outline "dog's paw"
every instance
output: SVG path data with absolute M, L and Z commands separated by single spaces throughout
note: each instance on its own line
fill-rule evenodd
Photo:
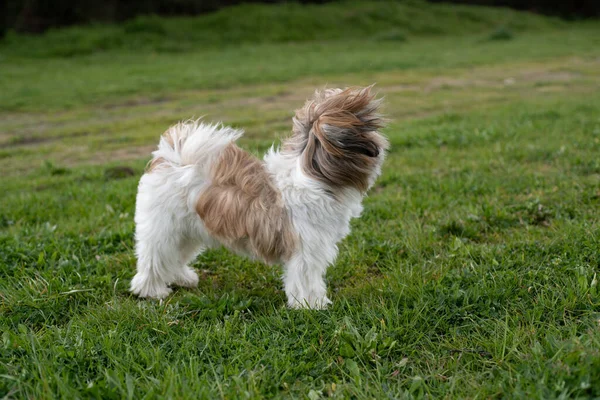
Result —
M 161 300 L 167 297 L 172 293 L 172 289 L 167 286 L 157 288 L 134 288 L 132 287 L 130 291 L 134 294 L 141 298 L 151 298 Z
M 293 298 L 288 301 L 288 307 L 295 309 L 307 309 L 322 310 L 327 309 L 330 304 L 332 304 L 331 300 L 330 300 L 326 296 L 315 298 L 301 299 Z
M 133 294 L 138 296 L 142 298 L 148 298 L 163 299 L 167 297 L 172 291 L 165 283 L 157 282 L 152 279 L 142 275 L 136 274 L 131 282 L 130 290 Z
M 189 267 L 185 267 L 182 271 L 176 278 L 173 282 L 173 284 L 182 287 L 193 288 L 197 287 L 199 280 L 197 273 L 193 269 Z

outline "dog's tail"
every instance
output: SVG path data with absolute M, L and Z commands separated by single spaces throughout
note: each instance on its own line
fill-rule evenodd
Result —
M 157 150 L 153 152 L 153 158 L 148 166 L 147 171 L 151 170 L 157 166 L 165 163 L 173 167 L 191 165 L 206 166 L 210 165 L 210 161 L 220 154 L 225 147 L 234 142 L 243 134 L 243 131 L 224 126 L 221 124 L 205 124 L 197 120 L 191 120 L 176 124 L 170 128 L 162 135 Z

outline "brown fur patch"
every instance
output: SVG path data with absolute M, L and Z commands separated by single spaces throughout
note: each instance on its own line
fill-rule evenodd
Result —
M 304 172 L 309 176 L 326 184 L 331 188 L 353 187 L 363 192 L 368 189 L 370 177 L 380 161 L 379 154 L 388 148 L 388 142 L 378 131 L 385 123 L 377 111 L 381 100 L 375 100 L 370 87 L 366 88 L 331 89 L 315 93 L 314 98 L 308 101 L 303 108 L 297 111 L 294 120 L 294 135 L 284 143 L 284 151 L 300 153 Z
M 146 173 L 150 173 L 155 169 L 165 164 L 166 160 L 161 157 L 156 157 L 149 161 L 146 166 L 145 171 Z M 172 131 L 175 127 L 171 127 L 162 134 L 162 139 L 166 140 L 168 144 L 172 147 L 174 147 L 174 140 L 172 136 Z
M 176 128 L 176 126 L 173 126 L 163 133 L 162 138 L 166 140 L 172 148 L 173 146 L 174 148 L 174 139 L 172 135 L 173 132 Z
M 234 249 L 246 251 L 268 262 L 275 262 L 289 259 L 295 248 L 297 239 L 280 193 L 273 184 L 270 176 L 261 161 L 231 143 L 226 147 L 213 167 L 211 174 L 211 184 L 200 196 L 196 206 L 196 210 L 208 231 Z
M 145 170 L 146 174 L 151 172 L 158 167 L 164 164 L 165 162 L 164 158 L 160 157 L 156 158 L 154 158 L 147 163 Z

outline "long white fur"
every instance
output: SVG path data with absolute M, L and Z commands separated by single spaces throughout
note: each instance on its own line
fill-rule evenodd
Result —
M 218 240 L 210 235 L 205 228 L 195 209 L 196 202 L 202 189 L 208 182 L 208 172 L 212 164 L 226 146 L 238 139 L 244 132 L 220 125 L 211 125 L 190 121 L 172 127 L 171 136 L 174 140 L 173 147 L 163 138 L 153 156 L 164 158 L 168 164 L 143 175 L 139 184 L 135 215 L 136 235 L 137 273 L 131 282 L 131 291 L 141 297 L 164 298 L 171 292 L 170 284 L 195 288 L 199 280 L 196 272 L 187 265 L 204 249 L 221 245 Z M 356 189 L 348 188 L 333 199 L 322 184 L 304 174 L 298 157 L 272 149 L 264 157 L 265 164 L 282 196 L 292 220 L 292 224 L 299 238 L 299 248 L 286 263 L 283 279 L 289 307 L 325 308 L 329 303 L 324 277 L 327 267 L 335 261 L 338 251 L 337 243 L 350 233 L 350 220 L 362 212 L 362 194 Z M 380 172 L 379 168 L 373 172 L 372 183 Z M 384 152 L 379 155 L 383 163 Z

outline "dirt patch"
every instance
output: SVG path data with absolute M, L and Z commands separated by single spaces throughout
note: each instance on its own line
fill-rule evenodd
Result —
M 518 81 L 533 82 L 567 82 L 579 78 L 581 74 L 572 72 L 564 71 L 550 71 L 536 70 L 534 71 L 528 71 L 523 73 L 519 75 L 517 79 Z
M 37 145 L 44 143 L 49 143 L 58 141 L 62 140 L 75 138 L 88 136 L 91 133 L 83 131 L 61 136 L 49 136 L 45 137 L 41 136 L 31 136 L 27 135 L 19 136 L 12 136 L 7 140 L 0 143 L 0 149 L 10 148 L 15 147 L 23 147 Z
M 91 157 L 85 160 L 85 164 L 97 165 L 106 163 L 108 161 L 130 161 L 142 159 L 146 159 L 150 160 L 152 152 L 157 149 L 158 139 L 157 143 L 152 145 L 138 146 L 122 148 L 94 153 L 90 155 Z M 82 164 L 81 160 L 74 161 L 74 164 Z
M 0 125 L 6 126 L 0 133 L 0 148 L 20 147 L 35 150 L 36 146 L 43 147 L 52 142 L 60 143 L 60 149 L 50 156 L 65 165 L 103 164 L 109 161 L 150 159 L 163 123 L 165 130 L 169 122 L 190 117 L 195 113 L 208 114 L 207 121 L 217 121 L 220 117 L 227 122 L 234 120 L 248 128 L 249 136 L 264 138 L 268 128 L 268 137 L 282 130 L 284 125 L 291 127 L 291 116 L 317 88 L 344 86 L 333 83 L 325 84 L 325 77 L 304 79 L 294 82 L 253 85 L 223 89 L 192 90 L 165 96 L 128 98 L 118 103 L 101 105 L 61 117 L 60 113 L 46 114 L 0 114 Z M 382 95 L 391 95 L 385 113 L 395 120 L 422 118 L 438 115 L 454 108 L 460 108 L 464 98 L 449 99 L 443 103 L 430 103 L 426 97 L 413 102 L 414 95 L 440 91 L 458 91 L 462 88 L 490 88 L 485 96 L 473 90 L 473 99 L 491 104 L 505 88 L 535 85 L 536 91 L 557 92 L 564 90 L 568 83 L 579 79 L 594 80 L 598 77 L 588 70 L 599 61 L 570 58 L 533 64 L 529 63 L 488 66 L 447 70 L 436 76 L 434 71 L 388 71 L 367 76 L 346 75 L 336 78 L 336 82 L 359 83 L 382 82 L 376 87 Z M 117 130 L 125 130 L 139 142 L 138 129 L 156 129 L 156 139 L 144 135 L 145 146 L 124 143 L 114 149 L 97 151 L 82 141 L 70 143 L 69 139 L 86 136 L 106 135 L 117 137 Z M 245 120 L 257 121 L 261 124 L 247 124 Z M 570 84 L 570 90 L 583 87 Z M 43 135 L 51 128 L 51 136 Z M 469 91 L 461 95 L 469 98 Z
M 424 88 L 420 85 L 412 84 L 395 84 L 393 85 L 387 85 L 383 88 L 381 89 L 385 92 L 395 92 L 414 91 L 420 91 Z
M 474 87 L 499 88 L 527 83 L 554 83 L 558 84 L 572 81 L 582 77 L 582 74 L 577 72 L 556 70 L 561 67 L 558 65 L 538 65 L 533 67 L 529 64 L 521 68 L 512 67 L 508 70 L 504 69 L 485 67 L 477 68 L 470 72 L 468 76 L 461 75 L 457 76 L 435 76 L 417 83 L 392 83 L 381 87 L 383 92 L 390 93 L 410 91 L 428 93 L 448 89 Z M 587 64 L 580 60 L 568 60 L 574 65 L 584 65 Z
M 262 96 L 241 97 L 235 97 L 233 96 L 219 104 L 219 108 L 228 107 L 252 107 L 264 110 L 280 109 L 292 111 L 301 107 L 304 103 L 314 92 L 317 87 L 312 86 L 308 87 L 303 85 L 274 94 L 270 94 Z
M 171 100 L 170 98 L 165 96 L 166 97 L 161 97 L 153 98 L 143 97 L 125 100 L 126 101 L 121 102 L 105 104 L 102 108 L 108 109 L 112 109 L 126 107 L 136 107 L 140 106 L 149 105 L 160 104 L 165 103 Z
M 22 146 L 34 145 L 42 143 L 51 141 L 53 138 L 36 137 L 20 136 L 13 136 L 8 140 L 4 142 L 0 143 L 0 149 L 4 149 L 13 147 Z
M 423 89 L 425 92 L 429 92 L 446 89 L 469 87 L 497 87 L 501 86 L 501 82 L 480 79 L 474 78 L 457 78 L 439 77 L 431 80 Z

